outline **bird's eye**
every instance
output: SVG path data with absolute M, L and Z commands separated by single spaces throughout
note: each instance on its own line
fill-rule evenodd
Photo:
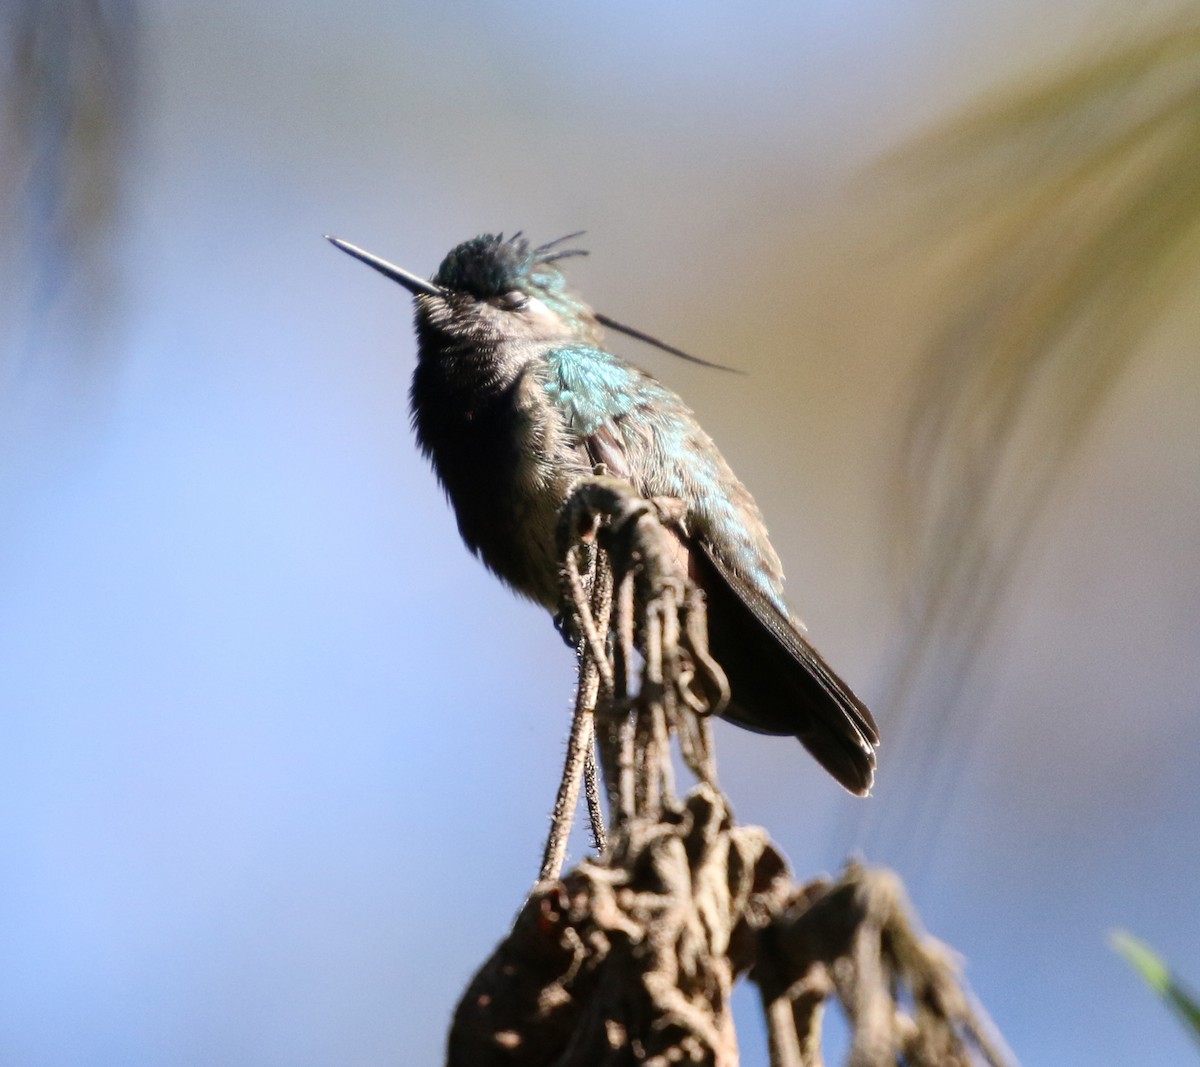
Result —
M 502 308 L 512 311 L 519 311 L 524 309 L 528 304 L 529 300 L 525 293 L 519 290 L 511 290 L 500 297 L 499 303 Z

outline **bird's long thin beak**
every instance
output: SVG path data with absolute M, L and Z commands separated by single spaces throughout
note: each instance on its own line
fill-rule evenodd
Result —
M 415 295 L 443 296 L 443 292 L 439 287 L 428 281 L 370 253 L 355 245 L 331 235 L 324 235 L 334 246 L 375 269 L 385 276 L 401 285 Z

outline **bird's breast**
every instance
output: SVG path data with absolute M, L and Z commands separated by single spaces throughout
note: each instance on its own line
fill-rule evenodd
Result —
M 516 590 L 555 611 L 559 603 L 560 587 L 556 542 L 558 516 L 573 486 L 589 472 L 587 458 L 559 409 L 550 402 L 533 366 L 488 389 L 455 390 L 450 384 L 423 381 L 419 368 L 413 384 L 414 424 L 423 450 L 428 454 L 454 508 L 464 542 L 487 566 Z

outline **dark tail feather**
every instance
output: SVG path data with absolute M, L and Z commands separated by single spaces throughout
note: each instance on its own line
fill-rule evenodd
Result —
M 871 714 L 788 619 L 774 605 L 720 562 L 704 544 L 701 552 L 692 552 L 692 570 L 707 596 L 710 650 L 728 677 L 732 697 L 723 717 L 745 728 L 766 734 L 795 736 L 834 778 L 853 794 L 867 795 L 873 783 L 879 734 Z

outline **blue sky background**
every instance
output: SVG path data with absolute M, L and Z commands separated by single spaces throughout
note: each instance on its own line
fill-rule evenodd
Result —
M 621 344 L 690 401 L 763 507 L 789 574 L 790 596 L 825 652 L 875 705 L 885 737 L 878 795 L 864 804 L 841 794 L 793 743 L 720 730 L 722 780 L 741 819 L 767 825 L 802 876 L 836 868 L 852 847 L 901 870 L 928 929 L 964 954 L 970 980 L 1024 1064 L 1188 1063 L 1193 1047 L 1104 944 L 1108 928 L 1127 925 L 1200 981 L 1196 693 L 1200 692 L 1200 463 L 1194 301 L 1165 323 L 1112 400 L 1043 519 L 949 747 L 883 702 L 900 614 L 888 579 L 885 495 L 917 325 L 934 310 L 883 255 L 854 178 L 880 152 L 988 89 L 1135 30 L 1128 6 L 1078 0 L 774 4 L 158 3 L 146 6 L 144 107 L 119 241 L 122 300 L 83 331 L 52 317 L 39 349 L 8 352 L 0 398 L 0 996 L 0 1064 L 341 1065 L 438 1062 L 456 996 L 502 934 L 535 874 L 566 733 L 573 662 L 541 611 L 514 599 L 470 559 L 408 429 L 406 389 L 414 358 L 409 306 L 402 293 L 321 241 L 331 231 L 426 275 L 458 240 L 498 228 L 548 238 L 584 227 L 592 257 L 569 265 L 577 286 L 606 313 L 751 374 L 733 379 Z M 766 1063 L 751 997 L 741 997 L 745 1063 Z M 886 739 L 916 737 L 898 766 Z

